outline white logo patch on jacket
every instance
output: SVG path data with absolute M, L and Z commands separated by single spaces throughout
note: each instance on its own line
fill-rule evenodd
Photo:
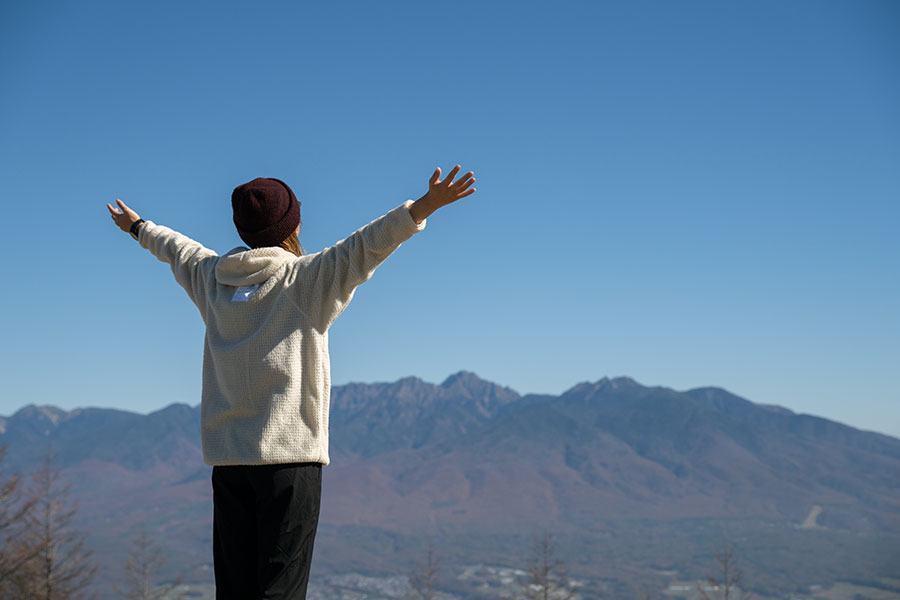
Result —
M 234 296 L 232 298 L 232 302 L 245 302 L 249 300 L 251 295 L 259 288 L 259 284 L 253 284 L 251 285 L 238 287 L 235 292 Z

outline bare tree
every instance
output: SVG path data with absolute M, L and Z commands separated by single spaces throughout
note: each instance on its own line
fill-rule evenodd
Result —
M 439 561 L 435 554 L 432 544 L 429 543 L 424 557 L 422 562 L 417 562 L 412 569 L 409 576 L 410 592 L 411 599 L 416 600 L 433 600 L 437 597 L 436 584 L 437 573 L 439 568 Z
M 637 596 L 638 600 L 652 600 L 652 595 L 649 588 L 646 583 L 640 585 L 641 589 Z
M 533 540 L 532 555 L 527 565 L 528 579 L 521 584 L 521 593 L 527 600 L 571 600 L 577 592 L 577 588 L 569 582 L 567 569 L 564 563 L 555 556 L 556 546 L 553 535 L 546 531 L 541 535 L 535 536 Z
M 35 505 L 35 499 L 25 493 L 22 479 L 17 473 L 7 474 L 4 470 L 0 470 L 0 597 L 10 597 L 13 593 L 11 580 L 33 556 L 21 548 L 23 527 Z M 0 450 L 0 464 L 5 458 L 7 449 L 4 445 Z
M 43 463 L 32 475 L 32 492 L 35 498 L 35 505 L 25 522 L 21 542 L 22 551 L 31 557 L 17 572 L 13 579 L 15 593 L 10 597 L 34 600 L 79 600 L 93 597 L 90 588 L 97 569 L 90 561 L 91 551 L 85 547 L 85 535 L 74 531 L 71 525 L 77 510 L 69 504 L 69 486 L 60 483 L 60 473 L 54 468 L 52 454 L 47 454 Z
M 116 588 L 117 595 L 128 600 L 164 600 L 180 583 L 180 578 L 173 583 L 165 585 L 157 585 L 156 581 L 160 570 L 166 561 L 161 548 L 155 541 L 148 536 L 146 529 L 142 528 L 138 535 L 132 541 L 132 548 L 124 565 L 125 573 L 124 577 L 125 583 L 124 589 Z
M 701 600 L 730 600 L 734 599 L 745 600 L 751 600 L 753 593 L 741 590 L 740 585 L 743 581 L 743 574 L 737 567 L 737 561 L 735 552 L 736 548 L 735 544 L 729 542 L 727 535 L 723 533 L 720 548 L 716 550 L 714 554 L 717 568 L 717 576 L 708 576 L 706 584 L 697 583 L 697 587 Z

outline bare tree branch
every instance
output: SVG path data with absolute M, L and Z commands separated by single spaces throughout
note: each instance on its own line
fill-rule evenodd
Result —
M 730 600 L 739 596 L 740 600 L 751 600 L 753 593 L 741 590 L 740 585 L 743 580 L 743 574 L 736 566 L 737 561 L 735 553 L 736 547 L 734 543 L 729 542 L 727 535 L 723 532 L 721 540 L 721 546 L 714 553 L 717 569 L 717 576 L 708 576 L 706 584 L 698 582 L 696 586 L 701 600 Z
M 45 600 L 79 600 L 93 597 L 90 588 L 97 570 L 90 560 L 92 552 L 85 547 L 85 535 L 74 531 L 71 526 L 76 510 L 69 502 L 69 486 L 60 483 L 60 472 L 54 468 L 52 455 L 48 453 L 42 465 L 31 476 L 31 487 L 35 503 L 24 522 L 23 532 L 16 545 L 21 556 L 29 557 L 11 578 L 12 589 L 11 598 L 23 598 Z
M 436 584 L 437 573 L 439 568 L 439 562 L 435 554 L 432 544 L 430 542 L 427 547 L 426 554 L 421 563 L 417 562 L 409 574 L 410 594 L 412 600 L 433 600 L 437 597 Z
M 0 597 L 11 597 L 11 580 L 25 564 L 36 556 L 36 552 L 31 553 L 23 552 L 21 545 L 22 534 L 36 503 L 36 498 L 26 494 L 21 476 L 17 473 L 7 474 L 4 470 L 0 470 Z M 7 449 L 4 445 L 0 450 L 0 464 L 5 458 Z
M 533 540 L 532 553 L 526 567 L 528 578 L 521 584 L 520 589 L 522 596 L 528 600 L 571 600 L 577 593 L 577 588 L 569 581 L 567 568 L 565 564 L 555 556 L 556 546 L 553 536 L 547 530 L 541 535 L 535 536 Z
M 125 588 L 115 587 L 116 594 L 127 600 L 162 600 L 168 597 L 171 591 L 181 584 L 181 576 L 174 582 L 164 585 L 158 585 L 157 580 L 159 572 L 166 561 L 161 548 L 148 534 L 144 527 L 132 541 L 132 548 L 124 565 L 124 573 Z

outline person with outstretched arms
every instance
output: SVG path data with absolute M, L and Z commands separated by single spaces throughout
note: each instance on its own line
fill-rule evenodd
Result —
M 231 195 L 235 227 L 245 244 L 221 256 L 197 242 L 169 228 L 143 219 L 121 200 L 106 205 L 115 224 L 172 269 L 175 278 L 198 309 L 206 327 L 202 373 L 201 428 L 204 462 L 213 466 L 212 480 L 214 513 L 213 535 L 216 599 L 305 599 L 321 498 L 321 469 L 329 463 L 328 430 L 330 387 L 328 329 L 352 299 L 356 287 L 371 278 L 376 268 L 408 238 L 425 228 L 426 218 L 438 209 L 474 193 L 474 174 L 470 171 L 454 181 L 461 168 L 457 164 L 442 181 L 439 167 L 428 181 L 428 191 L 415 202 L 409 200 L 325 250 L 307 255 L 299 242 L 300 203 L 289 186 L 277 178 L 258 178 L 238 186 Z

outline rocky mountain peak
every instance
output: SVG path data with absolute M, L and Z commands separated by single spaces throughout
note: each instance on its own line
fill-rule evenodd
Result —
M 582 382 L 572 387 L 563 394 L 566 396 L 572 395 L 585 396 L 591 396 L 597 393 L 615 391 L 636 390 L 645 387 L 633 379 L 625 376 L 611 378 L 605 377 L 595 382 Z
M 472 400 L 482 400 L 501 403 L 502 404 L 516 400 L 521 396 L 513 390 L 482 379 L 476 373 L 465 371 L 460 371 L 446 378 L 439 386 L 448 394 Z
M 71 413 L 57 407 L 48 405 L 42 406 L 31 404 L 22 408 L 13 415 L 12 419 L 39 422 L 51 425 L 53 427 L 57 427 L 61 421 L 65 420 Z
M 428 384 L 418 377 L 409 376 L 400 379 L 388 386 L 385 392 L 394 396 L 399 400 L 417 400 L 420 396 L 428 394 L 429 388 L 433 387 L 432 384 Z
M 494 385 L 482 379 L 476 374 L 469 371 L 462 370 L 447 377 L 440 385 L 442 388 L 451 388 L 474 389 L 482 388 L 486 385 Z
M 631 378 L 626 376 L 618 376 L 620 377 L 611 378 L 605 377 L 598 382 L 598 387 L 601 389 L 618 390 L 631 389 L 644 387 Z

